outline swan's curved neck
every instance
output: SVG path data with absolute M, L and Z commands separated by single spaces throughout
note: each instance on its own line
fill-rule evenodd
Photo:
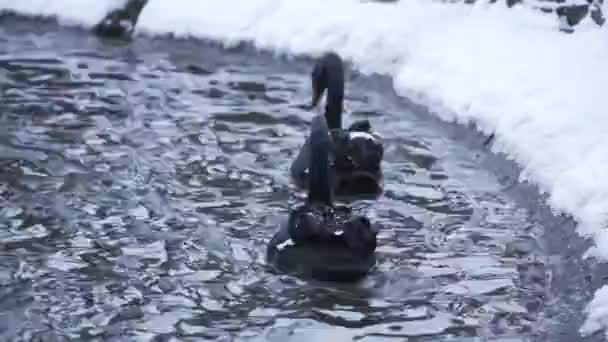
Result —
M 343 98 L 344 96 L 344 85 L 338 81 L 331 81 L 331 79 L 328 83 L 327 98 L 326 100 L 325 117 L 327 121 L 327 125 L 330 130 L 340 128 L 342 127 Z
M 313 119 L 310 140 L 310 148 L 309 183 L 307 201 L 310 203 L 321 203 L 332 206 L 333 200 L 332 188 L 330 182 L 329 152 L 331 143 L 327 124 L 324 116 L 318 115 Z
M 327 126 L 330 130 L 334 129 L 341 128 L 344 96 L 344 90 L 345 82 L 343 61 L 340 56 L 334 53 L 328 53 L 319 59 L 314 68 L 312 73 L 313 91 L 313 107 L 317 104 L 325 90 L 327 90 L 325 113 L 325 117 L 327 122 Z

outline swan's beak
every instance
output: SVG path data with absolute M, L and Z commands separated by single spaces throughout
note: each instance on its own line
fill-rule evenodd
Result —
M 314 95 L 313 93 L 313 98 L 311 106 L 311 111 L 313 111 L 319 114 L 323 114 L 323 110 L 325 99 L 324 93 L 315 93 Z

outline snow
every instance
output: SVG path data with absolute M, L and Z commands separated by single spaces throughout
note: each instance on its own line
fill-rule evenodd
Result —
M 588 315 L 586 321 L 580 330 L 583 335 L 589 335 L 595 333 L 595 332 L 608 327 L 608 287 L 605 286 L 596 292 L 594 298 L 591 303 L 587 306 L 586 311 Z
M 608 166 L 608 90 L 608 27 L 598 29 L 588 17 L 577 27 L 575 35 L 558 32 L 559 22 L 555 16 L 519 6 L 509 9 L 503 4 L 450 5 L 424 0 L 411 0 L 385 4 L 348 0 L 234 0 L 212 1 L 188 0 L 173 1 L 153 0 L 148 3 L 141 16 L 136 32 L 148 34 L 172 33 L 176 36 L 192 36 L 220 41 L 227 45 L 249 40 L 258 47 L 282 53 L 316 55 L 331 49 L 348 59 L 363 73 L 385 73 L 393 78 L 395 88 L 400 94 L 427 106 L 442 119 L 464 123 L 474 122 L 482 132 L 496 134 L 492 151 L 505 153 L 523 167 L 520 180 L 534 182 L 547 197 L 548 204 L 557 212 L 569 214 L 578 222 L 577 233 L 593 240 L 595 245 L 586 255 L 608 261 L 608 230 L 604 229 L 608 212 L 608 177 L 601 176 Z M 26 14 L 58 15 L 60 19 L 91 26 L 124 0 L 0 0 L 0 6 Z M 608 286 L 598 291 L 588 307 L 588 319 L 580 333 L 588 334 L 608 327 Z M 608 1 L 603 6 L 608 13 Z

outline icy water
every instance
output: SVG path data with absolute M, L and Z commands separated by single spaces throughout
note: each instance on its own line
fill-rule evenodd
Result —
M 366 117 L 385 138 L 385 194 L 376 201 L 359 201 L 352 203 L 381 227 L 377 268 L 361 284 L 341 285 L 308 281 L 270 271 L 264 260 L 266 245 L 291 206 L 300 202 L 305 195 L 290 183 L 288 168 L 308 130 L 311 114 L 300 106 L 310 101 L 310 61 L 281 59 L 240 48 L 225 50 L 199 41 L 139 37 L 130 43 L 101 40 L 84 31 L 58 27 L 51 23 L 2 17 L 0 28 L 0 340 L 7 341 L 429 341 L 543 341 L 549 274 L 537 238 L 545 231 L 505 190 L 497 177 L 479 165 L 477 153 L 442 133 L 435 122 L 398 99 L 384 80 L 350 74 L 346 102 L 352 113 L 345 116 L 345 124 Z

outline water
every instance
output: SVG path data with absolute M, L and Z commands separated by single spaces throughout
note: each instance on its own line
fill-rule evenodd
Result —
M 544 315 L 551 273 L 539 238 L 545 230 L 506 190 L 495 175 L 480 165 L 477 153 L 447 135 L 431 120 L 397 98 L 384 79 L 351 74 L 347 88 L 347 104 L 354 114 L 345 116 L 345 124 L 366 117 L 385 139 L 385 194 L 378 200 L 352 203 L 381 227 L 377 268 L 360 284 L 340 285 L 307 281 L 274 272 L 264 264 L 265 246 L 291 206 L 300 202 L 305 195 L 290 183 L 288 168 L 304 138 L 312 114 L 301 109 L 310 99 L 310 61 L 280 59 L 238 48 L 229 51 L 198 41 L 140 37 L 129 44 L 100 40 L 83 31 L 58 27 L 51 23 L 2 17 L 0 24 L 0 285 L 0 339 L 16 341 L 61 341 L 65 340 L 202 341 L 521 341 L 542 340 L 546 332 Z

